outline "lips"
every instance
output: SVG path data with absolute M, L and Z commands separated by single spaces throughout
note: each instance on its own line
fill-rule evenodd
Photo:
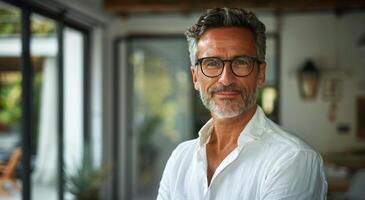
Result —
M 216 97 L 219 99 L 231 99 L 236 98 L 242 95 L 243 90 L 244 92 L 243 88 L 238 87 L 237 85 L 232 84 L 228 86 L 221 85 L 214 87 L 209 88 L 208 91 L 211 95 Z
M 217 92 L 213 94 L 215 95 L 219 98 L 226 99 L 230 99 L 238 97 L 241 94 L 237 91 L 219 91 L 221 92 Z

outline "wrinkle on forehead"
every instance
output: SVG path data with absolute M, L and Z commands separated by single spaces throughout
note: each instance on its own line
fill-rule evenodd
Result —
M 254 37 L 252 33 L 249 29 L 244 28 L 232 27 L 225 27 L 223 28 L 214 28 L 209 30 L 202 35 L 198 42 L 198 51 L 197 55 L 199 57 L 218 56 L 215 54 L 219 54 L 221 56 L 228 57 L 240 55 L 244 55 L 255 56 L 256 54 L 256 49 Z

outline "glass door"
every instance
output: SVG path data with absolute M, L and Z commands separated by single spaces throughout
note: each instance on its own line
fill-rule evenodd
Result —
M 6 200 L 19 199 L 53 200 L 60 199 L 75 199 L 76 197 L 69 192 L 71 188 L 67 187 L 68 175 L 73 176 L 77 174 L 84 160 L 84 149 L 89 134 L 87 128 L 88 90 L 87 73 L 90 57 L 88 57 L 89 50 L 88 29 L 84 26 L 64 18 L 60 14 L 45 10 L 30 3 L 21 8 L 22 2 L 14 2 L 4 3 L 1 0 L 0 5 L 0 158 L 1 170 L 11 162 L 12 170 L 7 170 L 9 181 L 0 180 L 0 199 Z M 72 187 L 72 191 L 80 191 L 79 188 Z M 4 171 L 0 171 L 1 177 Z
M 120 112 L 126 112 L 125 119 L 128 125 L 122 129 L 128 129 L 125 135 L 126 139 L 121 151 L 125 153 L 125 159 L 120 168 L 126 168 L 122 183 L 124 183 L 124 193 L 121 198 L 132 199 L 156 199 L 160 179 L 166 162 L 174 148 L 182 141 L 192 138 L 193 134 L 192 103 L 192 83 L 190 73 L 190 66 L 186 40 L 182 37 L 150 37 L 132 37 L 125 40 L 121 45 L 121 53 L 120 58 L 125 58 L 127 66 L 119 66 L 122 68 L 127 67 L 124 76 L 131 77 L 126 79 L 129 86 L 127 90 L 127 96 L 121 97 L 127 99 L 127 109 Z M 128 48 L 122 48 L 123 45 Z

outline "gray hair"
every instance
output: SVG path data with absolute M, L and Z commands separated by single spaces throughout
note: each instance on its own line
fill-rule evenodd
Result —
M 216 8 L 214 9 L 208 9 L 198 20 L 196 24 L 195 24 L 186 30 L 185 34 L 189 45 L 189 49 L 191 64 L 193 67 L 196 63 L 197 45 L 199 39 L 205 32 L 211 28 L 228 27 L 242 27 L 247 28 L 252 31 L 255 41 L 257 52 L 257 56 L 260 62 L 265 62 L 266 47 L 266 43 L 265 26 L 252 12 L 247 11 L 243 9 L 235 8 Z

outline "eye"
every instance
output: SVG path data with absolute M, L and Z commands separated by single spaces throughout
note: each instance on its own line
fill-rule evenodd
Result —
M 237 67 L 246 67 L 252 63 L 250 60 L 250 59 L 244 57 L 240 57 L 235 59 L 234 59 L 232 64 Z
M 219 59 L 215 58 L 207 58 L 203 60 L 202 63 L 203 67 L 208 68 L 220 68 L 222 64 L 220 63 L 222 63 Z

